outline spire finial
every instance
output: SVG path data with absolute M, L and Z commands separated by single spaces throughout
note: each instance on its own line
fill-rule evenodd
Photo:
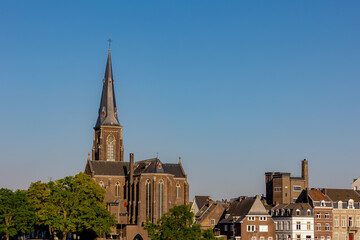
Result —
M 109 40 L 108 38 L 109 46 L 109 53 L 111 50 L 111 44 L 112 40 L 111 39 L 111 35 L 109 35 Z
M 90 153 L 88 153 L 88 160 L 90 160 Z
M 158 151 L 156 154 L 157 155 L 156 157 L 158 160 L 159 155 Z
M 179 156 L 179 164 L 181 164 L 181 156 Z

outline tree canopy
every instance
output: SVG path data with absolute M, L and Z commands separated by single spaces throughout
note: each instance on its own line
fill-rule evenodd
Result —
M 38 218 L 38 225 L 48 226 L 51 234 L 55 232 L 59 233 L 65 240 L 68 233 L 80 233 L 84 231 L 93 231 L 99 235 L 101 232 L 110 233 L 110 228 L 116 224 L 115 217 L 108 212 L 104 201 L 105 195 L 105 190 L 98 187 L 100 186 L 87 175 L 82 172 L 74 176 L 69 176 L 58 180 L 45 183 L 38 182 L 32 183 L 28 191 L 29 198 L 36 210 L 36 214 Z
M 147 222 L 145 228 L 148 232 L 150 238 L 154 240 L 181 240 L 186 239 L 190 240 L 207 239 L 211 240 L 215 238 L 213 231 L 210 229 L 202 231 L 199 224 L 193 224 L 193 214 L 190 210 L 190 206 L 186 205 L 178 205 L 180 206 L 175 206 L 166 213 L 159 219 L 158 219 L 157 223 Z
M 0 234 L 4 234 L 7 239 L 18 234 L 24 234 L 29 233 L 35 228 L 33 228 L 36 221 L 36 218 L 33 205 L 29 202 L 26 193 L 26 191 L 18 190 L 14 192 L 8 189 L 2 188 L 0 190 Z

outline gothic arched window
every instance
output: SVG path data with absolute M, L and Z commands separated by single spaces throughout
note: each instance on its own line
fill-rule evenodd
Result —
M 179 199 L 180 197 L 180 184 L 176 184 L 176 199 Z
M 115 139 L 113 135 L 109 135 L 107 138 L 107 160 L 110 161 L 114 161 L 115 159 L 114 155 L 116 154 L 114 154 L 115 144 Z
M 162 179 L 161 179 L 159 183 L 159 216 L 158 216 L 159 218 L 162 217 L 163 213 L 163 197 L 164 183 Z
M 116 182 L 115 187 L 115 195 L 116 197 L 120 197 L 120 183 L 118 182 Z
M 150 179 L 147 179 L 145 184 L 146 188 L 146 218 L 150 220 L 151 222 L 151 183 Z

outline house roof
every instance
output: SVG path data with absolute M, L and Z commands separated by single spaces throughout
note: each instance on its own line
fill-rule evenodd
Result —
M 313 201 L 330 201 L 330 199 L 323 194 L 320 190 L 308 190 L 307 192 L 310 197 Z
M 194 202 L 195 200 L 195 202 L 198 206 L 199 210 L 208 202 L 209 202 L 211 197 L 209 196 L 195 196 Z
M 235 217 L 239 217 L 236 221 L 241 221 L 245 216 L 250 215 L 268 215 L 268 212 L 258 197 L 239 197 L 231 202 L 229 207 L 228 208 L 225 213 L 225 218 L 220 222 L 225 222 L 232 221 L 234 216 Z
M 349 201 L 347 200 L 352 199 L 356 202 L 358 202 L 360 201 L 360 197 L 359 193 L 351 189 L 329 189 L 325 188 L 327 189 L 323 189 L 323 193 L 331 200 L 336 202 L 339 201 Z

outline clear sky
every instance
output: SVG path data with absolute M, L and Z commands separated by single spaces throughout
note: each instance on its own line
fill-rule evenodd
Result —
M 360 1 L 252 1 L 196 1 L 177 0 L 171 1 L 0 1 L 0 97 L 1 107 L 0 130 L 0 187 L 15 189 L 28 187 L 30 183 L 39 180 L 46 181 L 72 175 L 84 170 L 88 153 L 92 148 L 93 130 L 97 116 L 106 61 L 109 35 L 112 35 L 112 60 L 120 122 L 124 128 L 123 132 L 126 162 L 130 152 L 134 152 L 136 161 L 155 157 L 157 151 L 162 162 L 177 162 L 180 154 L 190 185 L 190 195 L 210 195 L 215 199 L 265 193 L 264 175 L 266 171 L 288 171 L 296 176 L 300 176 L 300 161 L 305 158 L 309 161 L 310 187 L 349 188 L 353 178 L 360 177 L 360 78 Z

